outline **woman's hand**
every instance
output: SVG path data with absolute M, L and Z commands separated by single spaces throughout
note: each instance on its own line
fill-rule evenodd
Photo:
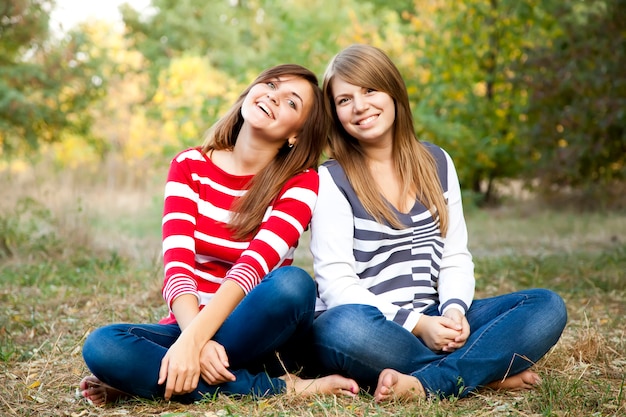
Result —
M 204 347 L 201 352 L 200 357 L 201 376 L 205 381 L 211 385 L 215 385 L 230 381 L 235 381 L 235 376 L 227 369 L 229 366 L 228 358 L 224 347 L 216 341 L 210 340 Z
M 166 383 L 165 387 L 164 398 L 169 401 L 171 396 L 185 394 L 191 392 L 197 388 L 198 383 L 201 372 L 200 361 L 200 351 L 193 343 L 189 342 L 182 336 L 171 346 L 162 360 L 159 375 L 158 384 Z
M 452 320 L 457 324 L 457 329 L 460 325 L 460 334 L 450 343 L 442 349 L 445 352 L 452 352 L 464 346 L 470 334 L 470 327 L 468 322 L 464 314 L 459 310 L 455 308 L 450 308 L 444 313 L 444 317 L 450 318 Z
M 422 315 L 416 326 L 413 330 L 413 334 L 423 340 L 427 347 L 434 351 L 452 352 L 463 345 L 469 334 L 469 326 L 461 313 L 461 318 L 454 316 L 451 318 L 447 316 L 432 316 Z

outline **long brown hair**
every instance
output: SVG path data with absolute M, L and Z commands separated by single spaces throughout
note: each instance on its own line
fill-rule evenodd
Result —
M 313 92 L 313 103 L 300 131 L 296 145 L 290 148 L 286 141 L 272 161 L 253 177 L 245 194 L 236 201 L 232 209 L 235 213 L 231 225 L 235 238 L 242 239 L 258 230 L 268 207 L 277 196 L 281 189 L 290 178 L 308 168 L 317 168 L 327 135 L 330 122 L 324 110 L 322 93 L 316 75 L 309 70 L 297 64 L 283 64 L 265 70 L 244 90 L 228 112 L 215 123 L 207 132 L 201 149 L 205 154 L 212 150 L 227 150 L 233 148 L 244 121 L 241 112 L 243 102 L 252 86 L 285 76 L 293 76 L 301 78 L 309 82 Z
M 348 47 L 336 55 L 329 64 L 324 75 L 323 89 L 327 111 L 334 122 L 331 127 L 329 149 L 330 156 L 340 163 L 356 193 L 366 209 L 377 221 L 385 220 L 398 229 L 403 226 L 393 211 L 381 196 L 366 162 L 366 156 L 358 140 L 347 133 L 338 118 L 333 97 L 332 82 L 336 75 L 351 84 L 387 93 L 394 101 L 396 114 L 393 132 L 393 146 L 392 155 L 397 174 L 402 183 L 401 188 L 403 196 L 416 189 L 419 201 L 430 210 L 434 219 L 439 215 L 441 235 L 445 237 L 448 225 L 448 211 L 441 184 L 438 177 L 436 161 L 427 148 L 416 137 L 406 86 L 398 69 L 388 56 L 378 48 L 367 45 L 354 44 Z

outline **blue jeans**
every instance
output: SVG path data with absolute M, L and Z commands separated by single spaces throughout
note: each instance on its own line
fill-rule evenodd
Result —
M 380 311 L 372 306 L 352 304 L 334 307 L 323 313 L 314 321 L 312 334 L 314 351 L 318 362 L 327 373 L 341 373 L 353 378 L 364 388 L 372 390 L 376 386 L 379 373 L 387 367 L 418 378 L 429 396 L 447 397 L 452 396 L 463 397 L 479 387 L 526 370 L 547 353 L 550 348 L 556 344 L 566 324 L 567 314 L 564 302 L 556 293 L 543 289 L 533 289 L 474 301 L 466 315 L 471 330 L 470 336 L 463 348 L 451 353 L 433 352 L 421 340 L 399 325 L 386 319 Z M 423 313 L 432 316 L 439 315 L 437 304 L 427 308 Z
M 313 323 L 316 291 L 314 282 L 307 272 L 297 267 L 285 266 L 270 273 L 246 296 L 218 330 L 213 339 L 224 346 L 229 359 L 230 370 L 236 377 L 236 381 L 211 386 L 201 378 L 196 390 L 188 394 L 172 397 L 179 402 L 192 402 L 217 393 L 263 396 L 280 393 L 285 390 L 285 382 L 277 377 L 286 373 L 282 366 L 297 367 L 289 359 L 292 351 L 297 349 L 300 338 L 308 334 Z M 103 382 L 132 396 L 147 398 L 163 398 L 165 386 L 157 384 L 161 361 L 168 349 L 177 339 L 182 331 L 177 324 L 113 324 L 94 330 L 86 340 L 83 349 L 83 357 L 90 371 Z M 281 353 L 282 365 L 276 357 L 276 350 Z

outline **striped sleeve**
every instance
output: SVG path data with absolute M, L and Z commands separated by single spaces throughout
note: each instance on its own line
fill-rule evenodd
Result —
M 468 248 L 468 234 L 462 206 L 461 192 L 458 177 L 451 157 L 445 152 L 447 164 L 448 180 L 446 197 L 448 201 L 449 225 L 441 261 L 439 277 L 437 289 L 439 294 L 440 308 L 441 315 L 450 308 L 455 306 L 465 314 L 471 305 L 474 295 L 475 287 L 474 266 L 471 253 Z
M 279 194 L 273 205 L 269 207 L 261 227 L 247 248 L 226 275 L 225 279 L 232 279 L 247 293 L 262 280 L 264 276 L 277 267 L 290 264 L 292 260 L 293 251 L 297 244 L 300 237 L 310 222 L 312 214 L 317 198 L 319 183 L 317 172 L 310 169 L 289 180 Z
M 198 191 L 194 188 L 189 165 L 184 162 L 188 160 L 198 160 L 202 157 L 197 150 L 189 150 L 179 154 L 171 163 L 165 188 L 163 217 L 162 222 L 164 271 L 165 275 L 162 291 L 163 298 L 170 308 L 173 301 L 178 297 L 184 294 L 192 294 L 199 298 L 197 284 L 194 278 L 195 252 L 196 252 L 194 234 L 198 212 Z

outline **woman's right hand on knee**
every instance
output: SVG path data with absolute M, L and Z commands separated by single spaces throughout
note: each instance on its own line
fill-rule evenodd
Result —
M 229 365 L 227 353 L 222 345 L 215 341 L 211 340 L 203 348 L 200 356 L 201 376 L 209 385 L 215 385 L 231 381 L 235 381 L 236 377 L 228 369 Z

